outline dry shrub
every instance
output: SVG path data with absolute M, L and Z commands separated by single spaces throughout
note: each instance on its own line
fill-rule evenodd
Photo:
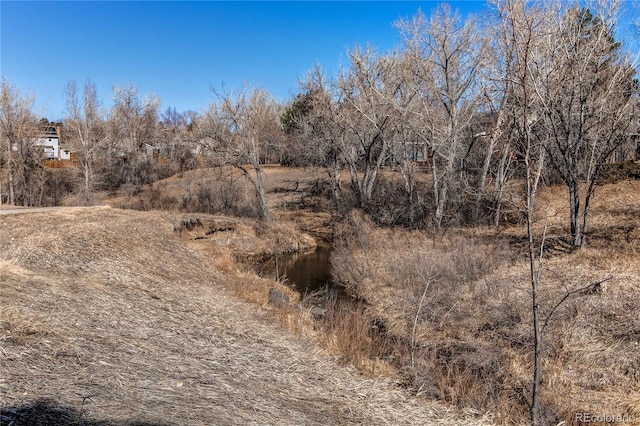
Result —
M 339 354 L 342 362 L 353 365 L 368 374 L 375 375 L 388 370 L 385 360 L 391 349 L 392 343 L 384 331 L 384 326 L 381 321 L 375 319 L 360 305 L 345 301 L 332 299 L 326 301 L 321 323 L 324 342 L 331 350 Z
M 522 256 L 520 229 L 503 231 L 499 234 L 460 230 L 456 234 L 432 237 L 417 231 L 380 229 L 360 213 L 352 213 L 341 226 L 332 261 L 334 277 L 363 302 L 365 315 L 384 323 L 387 331 L 382 352 L 402 377 L 406 385 L 420 395 L 439 399 L 458 406 L 492 411 L 503 424 L 524 423 L 528 416 L 532 369 L 532 338 L 528 267 Z M 592 233 L 593 247 L 576 252 L 559 252 L 546 259 L 540 285 L 540 311 L 543 321 L 548 320 L 543 336 L 542 413 L 544 424 L 571 423 L 573 414 L 580 412 L 633 414 L 638 402 L 625 395 L 637 395 L 640 390 L 640 318 L 637 314 L 640 309 L 640 265 L 637 255 L 640 242 L 615 231 L 615 224 L 605 208 L 619 212 L 623 204 L 637 214 L 637 200 L 625 203 L 619 193 L 610 190 L 608 201 L 593 204 L 603 209 L 592 220 L 604 229 Z M 636 232 L 639 220 L 630 216 L 624 225 Z M 376 356 L 367 346 L 361 357 Z M 608 277 L 612 278 L 598 287 L 592 285 Z M 611 229 L 606 239 L 598 235 Z
M 602 183 L 616 183 L 623 180 L 640 180 L 640 162 L 631 161 L 625 161 L 613 163 L 608 163 L 603 165 L 598 176 L 599 181 Z
M 67 195 L 63 200 L 61 204 L 67 206 L 81 206 L 85 207 L 94 206 L 100 205 L 101 203 L 97 194 L 83 188 L 73 194 Z
M 198 212 L 212 214 L 221 214 L 244 217 L 258 217 L 258 211 L 255 198 L 255 194 L 239 182 L 239 176 L 232 174 L 228 174 L 222 169 L 214 169 L 214 176 L 208 179 L 200 181 L 189 187 L 188 191 L 183 196 L 182 201 L 181 210 L 187 212 Z
M 197 174 L 193 173 L 186 174 L 181 177 L 174 177 L 165 181 L 153 183 L 143 188 L 139 188 L 131 184 L 123 184 L 120 188 L 120 192 L 123 196 L 121 202 L 117 203 L 117 207 L 145 211 L 155 210 L 176 211 L 191 213 L 219 214 L 240 217 L 258 218 L 258 210 L 255 198 L 255 191 L 248 187 L 239 174 L 227 168 L 210 168 L 204 173 Z
M 483 244 L 463 237 L 431 239 L 418 232 L 379 229 L 360 213 L 354 211 L 340 228 L 340 234 L 332 260 L 333 277 L 358 299 L 365 303 L 364 311 L 370 328 L 372 318 L 385 325 L 385 338 L 375 342 L 382 346 L 373 352 L 370 347 L 371 339 L 363 338 L 360 357 L 371 359 L 385 353 L 404 377 L 406 384 L 422 395 L 438 398 L 461 407 L 471 406 L 483 410 L 492 409 L 508 398 L 503 388 L 508 376 L 500 371 L 505 356 L 491 344 L 480 339 L 474 341 L 469 320 L 477 304 L 487 302 L 494 294 L 484 286 L 475 285 L 479 280 L 509 260 L 501 244 Z M 351 345 L 356 346 L 356 336 L 350 335 Z M 357 327 L 347 325 L 342 327 L 353 332 Z M 524 412 L 522 406 L 512 407 Z

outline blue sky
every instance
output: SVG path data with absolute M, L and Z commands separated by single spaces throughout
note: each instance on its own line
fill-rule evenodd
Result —
M 110 107 L 113 86 L 137 85 L 142 93 L 153 93 L 162 99 L 162 110 L 171 105 L 179 111 L 191 110 L 202 111 L 213 99 L 211 88 L 241 89 L 244 84 L 265 88 L 283 102 L 297 94 L 297 83 L 317 62 L 332 74 L 344 63 L 346 49 L 369 42 L 384 52 L 401 43 L 393 23 L 400 18 L 412 16 L 420 8 L 427 13 L 438 4 L 430 1 L 288 2 L 269 2 L 149 1 L 141 2 L 89 1 L 85 2 L 65 1 L 4 1 L 0 3 L 1 35 L 1 73 L 24 92 L 35 94 L 37 113 L 54 121 L 64 116 L 64 87 L 71 79 L 81 85 L 88 79 L 97 84 L 103 107 Z M 485 1 L 449 2 L 464 14 L 484 10 Z

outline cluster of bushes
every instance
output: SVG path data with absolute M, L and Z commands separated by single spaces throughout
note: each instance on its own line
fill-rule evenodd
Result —
M 532 334 L 530 296 L 526 284 L 528 271 L 525 260 L 510 248 L 509 242 L 499 237 L 476 239 L 469 230 L 469 235 L 427 237 L 423 232 L 379 227 L 365 215 L 355 211 L 338 226 L 331 263 L 333 278 L 351 294 L 356 302 L 346 307 L 329 299 L 324 322 L 332 344 L 337 346 L 346 360 L 367 371 L 383 368 L 381 364 L 390 365 L 406 386 L 419 395 L 444 401 L 462 408 L 473 408 L 494 414 L 501 423 L 518 424 L 528 417 L 531 391 Z M 574 413 L 594 404 L 593 399 L 575 400 L 576 393 L 605 391 L 611 382 L 592 375 L 604 368 L 622 386 L 634 386 L 638 362 L 610 352 L 615 346 L 610 336 L 596 334 L 615 326 L 598 307 L 613 303 L 616 299 L 589 292 L 582 293 L 553 308 L 567 293 L 566 280 L 575 279 L 576 271 L 569 272 L 561 259 L 558 267 L 548 267 L 542 287 L 541 311 L 543 316 L 555 311 L 545 333 L 541 415 L 543 424 L 554 424 L 571 419 Z M 595 357 L 588 345 L 574 347 L 590 340 L 604 351 Z M 575 370 L 576 377 L 564 376 L 567 368 Z M 615 366 L 608 367 L 607 360 L 616 357 Z
M 640 161 L 623 161 L 621 162 L 603 164 L 599 176 L 599 181 L 602 183 L 616 183 L 625 180 L 640 180 Z
M 135 187 L 131 185 L 124 185 L 123 190 L 125 199 L 121 207 L 145 211 L 152 210 L 163 210 L 193 213 L 219 214 L 233 216 L 258 218 L 258 208 L 252 194 L 235 175 L 227 173 L 221 168 L 215 168 L 211 170 L 213 176 L 195 181 L 190 180 L 185 184 L 186 188 L 176 191 L 172 191 L 166 182 L 156 182 L 143 192 L 136 191 Z M 172 192 L 177 194 L 172 196 Z
M 96 177 L 97 189 L 106 190 L 113 194 L 122 187 L 127 185 L 135 187 L 136 193 L 139 193 L 144 185 L 148 185 L 171 176 L 177 172 L 176 165 L 159 163 L 154 160 L 146 158 L 124 157 L 116 157 L 100 162 L 97 171 Z

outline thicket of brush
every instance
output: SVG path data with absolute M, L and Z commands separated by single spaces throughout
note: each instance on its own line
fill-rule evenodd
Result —
M 334 278 L 359 300 L 360 306 L 355 308 L 327 310 L 326 329 L 341 331 L 332 334 L 345 359 L 371 371 L 382 363 L 391 367 L 416 394 L 456 405 L 492 412 L 501 424 L 518 424 L 527 421 L 531 388 L 532 350 L 531 311 L 526 262 L 514 248 L 513 238 L 468 235 L 428 237 L 422 232 L 381 229 L 360 213 L 352 213 L 339 230 L 332 262 Z M 541 279 L 543 319 L 548 319 L 544 332 L 542 399 L 544 424 L 573 423 L 576 413 L 593 412 L 623 415 L 639 420 L 640 360 L 637 356 L 640 333 L 639 303 L 640 287 L 635 270 L 608 272 L 605 264 L 609 252 L 585 252 L 549 258 Z M 627 249 L 639 253 L 637 242 L 629 242 Z M 612 278 L 609 288 L 605 284 L 590 286 L 604 279 Z M 565 302 L 556 306 L 568 294 Z
M 218 214 L 239 217 L 258 218 L 258 209 L 254 194 L 239 174 L 231 172 L 226 168 L 209 168 L 197 173 L 192 172 L 148 185 L 143 191 L 136 191 L 133 185 L 124 185 L 120 191 L 123 196 L 117 207 L 145 211 L 154 210 L 160 210 L 189 213 L 195 213 Z

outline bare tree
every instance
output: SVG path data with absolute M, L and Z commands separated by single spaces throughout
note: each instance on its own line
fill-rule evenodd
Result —
M 482 214 L 481 203 L 486 194 L 487 181 L 490 175 L 494 154 L 499 154 L 494 177 L 493 203 L 494 223 L 497 227 L 499 221 L 502 198 L 509 175 L 508 170 L 510 163 L 509 159 L 511 152 L 508 135 L 509 135 L 508 118 L 510 104 L 512 100 L 512 84 L 508 75 L 509 69 L 513 61 L 514 53 L 511 47 L 502 42 L 500 25 L 493 21 L 489 15 L 484 18 L 488 20 L 483 27 L 487 37 L 485 66 L 481 71 L 480 81 L 483 103 L 480 111 L 484 113 L 480 119 L 482 127 L 478 129 L 479 133 L 472 135 L 480 140 L 484 150 L 484 154 L 477 182 L 473 215 L 473 222 L 477 225 Z
M 527 249 L 529 262 L 533 344 L 533 364 L 531 394 L 529 404 L 531 423 L 535 425 L 541 424 L 540 413 L 540 397 L 542 342 L 542 334 L 539 307 L 539 288 L 544 242 L 538 247 L 535 242 L 534 213 L 537 209 L 536 197 L 545 161 L 544 144 L 535 137 L 534 129 L 540 120 L 538 111 L 539 103 L 535 93 L 540 76 L 545 70 L 545 61 L 541 60 L 547 53 L 544 41 L 555 30 L 551 23 L 549 9 L 542 6 L 527 6 L 526 0 L 497 0 L 495 4 L 500 21 L 502 42 L 510 56 L 506 75 L 512 85 L 512 101 L 509 120 L 514 132 L 516 154 L 524 169 L 524 196 L 521 200 L 520 208 L 526 222 L 527 234 Z
M 157 127 L 160 103 L 160 99 L 154 95 L 141 96 L 137 87 L 133 86 L 115 87 L 113 91 L 114 104 L 112 110 L 111 117 L 112 137 L 120 143 L 122 148 L 130 152 L 142 152 L 144 148 L 144 144 L 152 144 L 154 140 Z
M 570 211 L 570 229 L 573 248 L 584 246 L 588 229 L 588 217 L 591 198 L 598 184 L 598 174 L 603 165 L 609 160 L 616 149 L 626 142 L 626 136 L 633 122 L 633 103 L 637 85 L 633 80 L 636 71 L 628 58 L 622 55 L 620 43 L 616 41 L 614 35 L 619 5 L 616 0 L 606 3 L 606 8 L 590 9 L 583 8 L 581 3 L 563 3 L 555 18 L 560 31 L 547 38 L 547 66 L 536 87 L 536 93 L 542 105 L 543 126 L 538 131 L 540 138 L 544 139 L 550 162 L 569 189 Z
M 65 92 L 67 107 L 67 117 L 65 121 L 66 135 L 79 149 L 79 156 L 84 178 L 84 191 L 91 192 L 94 188 L 94 165 L 99 145 L 104 142 L 106 136 L 104 126 L 104 121 L 101 113 L 95 84 L 89 81 L 84 84 L 82 98 L 78 93 L 75 81 L 71 81 L 67 84 Z
M 358 206 L 364 208 L 369 206 L 377 181 L 378 173 L 387 156 L 389 147 L 389 132 L 393 125 L 392 112 L 390 101 L 394 99 L 400 87 L 399 82 L 392 77 L 395 65 L 392 57 L 377 55 L 372 47 L 364 49 L 357 48 L 349 52 L 350 68 L 340 76 L 338 83 L 340 94 L 340 102 L 338 106 L 339 122 L 342 126 L 342 136 L 336 140 L 349 170 L 352 186 L 355 192 Z
M 336 209 L 341 208 L 341 172 L 344 162 L 340 141 L 343 136 L 343 125 L 340 120 L 339 107 L 340 92 L 335 85 L 328 82 L 321 67 L 316 66 L 307 76 L 305 81 L 301 82 L 301 88 L 305 91 L 308 103 L 305 114 L 299 114 L 293 117 L 300 132 L 300 143 L 309 163 L 325 167 L 331 183 L 331 190 L 333 202 Z
M 306 81 L 301 84 L 308 97 L 308 107 L 306 113 L 300 116 L 297 123 L 303 138 L 310 146 L 310 152 L 317 153 L 316 160 L 326 167 L 332 184 L 333 201 L 339 208 L 340 192 L 340 177 L 343 167 L 348 170 L 357 206 L 361 208 L 369 208 L 376 188 L 379 172 L 389 155 L 389 145 L 394 123 L 393 103 L 400 87 L 400 82 L 395 76 L 396 60 L 391 56 L 379 56 L 371 46 L 365 49 L 357 48 L 349 52 L 350 67 L 342 72 L 336 81 L 331 83 L 326 80 L 322 70 L 318 67 L 308 74 Z
M 396 165 L 402 179 L 407 199 L 405 214 L 405 221 L 414 226 L 423 216 L 424 198 L 417 188 L 415 162 L 425 159 L 424 127 L 422 109 L 422 98 L 426 94 L 421 91 L 422 87 L 416 84 L 415 74 L 420 66 L 420 59 L 415 57 L 415 51 L 406 50 L 400 52 L 396 52 L 389 55 L 391 65 L 386 78 L 393 83 L 394 91 L 387 99 L 392 117 L 392 122 L 390 134 L 390 151 L 393 162 Z
M 5 154 L 4 162 L 7 168 L 9 194 L 8 199 L 9 204 L 14 205 L 21 203 L 25 205 L 33 205 L 32 188 L 31 182 L 35 177 L 34 172 L 40 165 L 40 158 L 32 147 L 32 143 L 38 124 L 37 119 L 33 112 L 34 97 L 30 96 L 25 96 L 7 80 L 3 78 L 1 83 L 0 104 L 0 133 L 2 148 Z
M 197 166 L 195 124 L 199 115 L 194 111 L 189 111 L 180 113 L 173 107 L 168 107 L 161 115 L 160 127 L 158 137 L 159 146 L 158 147 L 160 153 L 168 158 L 169 161 L 177 167 L 178 171 L 181 175 L 186 170 L 195 168 Z
M 449 5 L 444 4 L 438 7 L 429 20 L 421 11 L 410 21 L 401 20 L 397 25 L 405 41 L 407 47 L 418 61 L 415 67 L 416 86 L 423 87 L 419 92 L 425 95 L 422 101 L 422 123 L 426 127 L 422 133 L 425 142 L 430 148 L 435 207 L 434 220 L 436 228 L 441 226 L 449 199 L 449 194 L 455 182 L 455 173 L 461 159 L 466 151 L 464 145 L 464 135 L 479 106 L 477 87 L 479 71 L 483 64 L 485 45 L 473 20 L 463 21 L 458 13 L 453 12 Z
M 152 158 L 157 129 L 160 99 L 153 95 L 141 96 L 137 87 L 133 86 L 123 87 L 124 88 L 115 87 L 113 95 L 114 103 L 107 121 L 107 143 L 103 154 L 105 161 L 102 172 L 103 185 L 112 190 L 116 189 L 123 184 L 133 185 L 136 191 L 153 180 L 152 171 Z
M 263 152 L 269 144 L 273 144 L 283 137 L 280 121 L 281 107 L 265 90 L 255 89 L 249 92 L 246 88 L 235 97 L 228 94 L 217 94 L 219 102 L 213 103 L 205 115 L 200 129 L 201 133 L 201 142 L 204 147 L 213 153 L 215 159 L 222 165 L 230 165 L 240 170 L 254 187 L 260 210 L 260 217 L 265 222 L 270 220 L 270 213 L 266 196 L 265 185 L 265 179 L 261 160 Z

